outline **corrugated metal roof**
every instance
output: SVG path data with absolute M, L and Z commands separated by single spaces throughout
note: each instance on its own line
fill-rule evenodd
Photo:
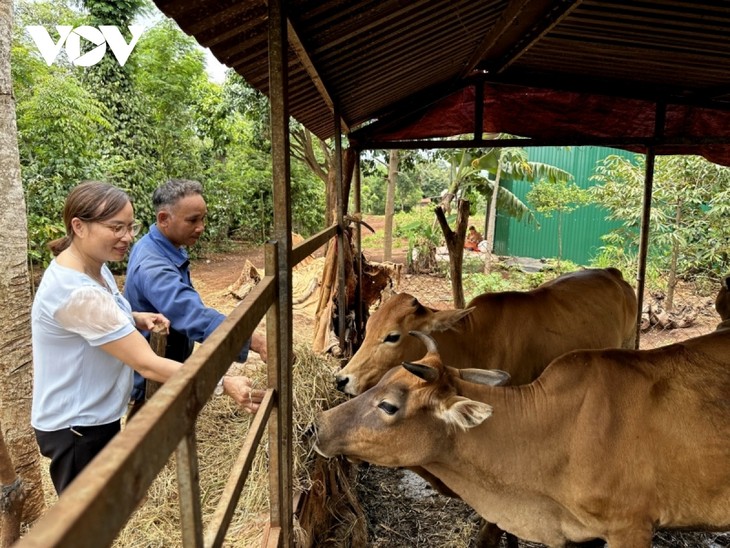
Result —
M 335 130 L 328 96 L 338 104 L 345 126 L 352 131 L 374 120 L 384 120 L 423 108 L 474 82 L 475 77 L 488 83 L 526 85 L 537 88 L 640 98 L 652 101 L 688 103 L 726 111 L 730 104 L 730 3 L 720 0 L 712 2 L 669 0 L 610 1 L 603 0 L 291 0 L 287 6 L 289 26 L 289 106 L 291 115 L 321 138 L 330 138 Z M 156 0 L 156 5 L 226 65 L 235 69 L 252 85 L 266 94 L 268 90 L 267 6 L 262 0 Z

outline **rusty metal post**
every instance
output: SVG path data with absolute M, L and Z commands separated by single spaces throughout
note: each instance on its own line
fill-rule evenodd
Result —
M 655 159 L 655 147 L 652 145 L 647 147 L 642 215 L 641 222 L 637 276 L 637 303 L 638 307 L 635 343 L 635 348 L 639 349 L 641 332 L 641 323 L 646 273 L 646 267 L 650 226 L 651 200 L 652 200 Z M 654 137 L 655 141 L 663 137 L 666 115 L 666 105 L 660 102 L 656 105 Z
M 271 466 L 276 496 L 272 497 L 271 510 L 272 528 L 279 528 L 281 534 L 279 544 L 288 547 L 294 543 L 292 505 L 293 496 L 292 405 L 293 321 L 292 308 L 291 223 L 290 142 L 288 98 L 288 61 L 287 0 L 270 0 L 268 4 L 269 26 L 269 90 L 270 106 L 274 215 L 273 238 L 277 245 L 269 248 L 266 271 L 277 276 L 277 299 L 267 315 L 267 336 L 274 338 L 268 341 L 268 354 L 277 370 L 269 367 L 270 386 L 276 389 L 277 404 L 271 426 L 271 448 L 277 447 L 278 458 Z M 270 378 L 274 372 L 276 379 Z
M 182 543 L 184 548 L 195 548 L 203 546 L 203 530 L 199 473 L 195 427 L 193 426 L 192 430 L 180 441 L 176 450 L 176 471 L 180 503 Z
M 363 338 L 364 326 L 363 319 L 364 315 L 362 299 L 363 268 L 362 253 L 362 227 L 361 223 L 355 223 L 355 240 L 357 275 L 357 281 L 355 293 L 355 315 L 356 343 L 358 348 Z M 361 218 L 361 177 L 360 168 L 361 152 L 357 151 L 353 175 L 354 180 L 353 197 L 353 215 L 357 218 Z
M 197 446 L 194 427 L 180 442 L 176 450 L 176 469 L 180 504 L 182 545 L 187 548 L 202 546 L 203 542 L 203 531 L 199 479 L 199 469 L 197 457 Z M 164 357 L 166 352 L 167 334 L 163 326 L 155 326 L 150 332 L 150 346 L 157 355 Z M 161 386 L 161 383 L 146 379 L 145 401 L 149 400 Z
M 341 133 L 340 129 L 341 125 L 338 105 L 335 104 L 333 113 L 334 123 L 335 162 L 337 198 L 336 203 L 337 214 L 336 218 L 338 229 L 337 243 L 338 261 L 338 324 L 339 344 L 342 358 L 347 354 L 346 328 L 347 307 L 346 288 L 345 246 L 350 244 L 345 235 L 346 228 L 344 218 L 347 206 L 344 186 L 342 169 L 343 165 Z
M 650 228 L 650 222 L 651 202 L 653 190 L 653 180 L 655 161 L 655 154 L 654 147 L 648 147 L 646 157 L 646 161 L 643 202 L 640 234 L 638 266 L 637 273 L 637 306 L 638 304 L 635 344 L 635 348 L 638 349 L 640 344 L 641 324 L 646 271 L 646 264 L 648 249 L 648 243 Z

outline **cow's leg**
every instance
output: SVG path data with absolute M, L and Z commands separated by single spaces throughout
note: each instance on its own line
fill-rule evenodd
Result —
M 480 526 L 474 546 L 477 548 L 499 548 L 502 535 L 504 533 L 506 537 L 506 544 L 507 548 L 518 548 L 518 540 L 515 536 L 500 529 L 497 525 L 488 522 L 482 519 L 480 522 Z
M 505 537 L 506 543 L 507 548 L 519 548 L 519 545 L 518 538 L 512 534 L 510 533 L 506 532 L 504 533 Z
M 569 542 L 565 545 L 569 548 L 604 548 L 606 545 L 605 541 L 601 539 L 596 539 L 594 540 L 576 543 Z
M 609 548 L 651 548 L 653 535 L 653 530 L 641 527 L 631 529 L 627 529 L 620 531 L 615 531 L 608 534 L 606 539 Z

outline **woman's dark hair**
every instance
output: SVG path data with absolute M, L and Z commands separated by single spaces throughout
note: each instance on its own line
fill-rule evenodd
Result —
M 66 231 L 66 235 L 61 238 L 49 242 L 48 246 L 55 257 L 73 242 L 74 233 L 71 222 L 73 218 L 78 218 L 83 221 L 92 222 L 103 221 L 110 218 L 116 214 L 130 202 L 129 196 L 122 190 L 110 184 L 96 181 L 85 181 L 73 188 L 66 198 L 63 213 L 63 218 Z

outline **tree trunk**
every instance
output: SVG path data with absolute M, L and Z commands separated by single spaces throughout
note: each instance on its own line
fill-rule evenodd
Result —
M 384 243 L 384 261 L 392 261 L 392 256 L 393 224 L 395 194 L 398 170 L 398 163 L 399 159 L 397 150 L 391 150 L 390 153 L 388 175 L 388 182 L 386 195 L 385 210 Z
M 673 304 L 675 289 L 677 282 L 677 266 L 679 251 L 679 244 L 675 241 L 672 246 L 670 265 L 667 287 L 667 292 L 665 304 L 665 310 L 670 313 L 673 309 Z M 679 230 L 682 219 L 682 202 L 680 199 L 676 206 L 675 218 L 674 223 L 675 230 Z
M 0 495 L 0 537 L 0 548 L 8 548 L 19 539 L 23 505 L 25 501 L 25 487 L 20 477 L 16 475 L 11 458 L 2 435 L 2 429 L 0 425 L 0 485 L 3 491 Z
M 305 128 L 291 131 L 291 151 L 293 157 L 305 163 L 325 184 L 326 203 L 325 220 L 325 226 L 331 226 L 337 218 L 336 206 L 337 202 L 337 194 L 335 160 L 334 150 L 324 141 L 315 136 Z M 343 173 L 343 180 L 344 214 L 347 210 L 347 201 L 352 176 L 357 155 L 353 148 L 346 148 L 343 153 L 342 169 Z M 323 159 L 321 162 L 315 152 L 315 139 Z
M 563 216 L 560 210 L 557 215 L 557 219 L 558 223 L 557 227 L 558 235 L 558 251 L 557 264 L 557 268 L 559 275 L 561 272 L 562 246 L 562 238 Z
M 336 218 L 336 205 L 337 201 L 336 176 L 333 152 L 324 141 L 317 138 L 305 127 L 291 131 L 291 156 L 306 164 L 311 170 L 316 175 L 322 180 L 325 185 L 326 206 L 325 213 L 325 226 L 331 226 Z M 320 151 L 324 160 L 320 162 L 315 151 L 315 138 L 319 146 Z
M 491 202 L 491 197 L 487 198 L 485 208 L 485 219 L 482 234 L 486 235 L 489 231 L 490 222 Z
M 500 149 L 498 160 L 498 166 L 491 197 L 489 203 L 488 226 L 485 236 L 486 242 L 484 273 L 488 275 L 491 271 L 492 256 L 494 245 L 496 222 L 496 216 L 497 198 L 499 189 L 502 167 L 502 150 Z
M 462 267 L 465 237 L 469 218 L 469 202 L 465 200 L 459 200 L 456 225 L 456 232 L 452 231 L 449 226 L 443 208 L 439 206 L 434 210 L 444 235 L 449 256 L 449 260 L 453 301 L 456 308 L 465 308 L 465 301 L 462 282 L 462 277 L 463 271 Z
M 30 320 L 31 298 L 27 259 L 27 230 L 26 211 L 20 174 L 14 99 L 12 93 L 10 66 L 11 23 L 13 12 L 13 0 L 0 0 L 0 191 L 5 207 L 0 209 L 0 258 L 0 301 L 0 348 L 3 358 L 0 362 L 0 423 L 3 429 L 3 436 L 17 473 L 29 488 L 29 496 L 26 502 L 24 520 L 31 521 L 37 518 L 45 508 L 40 471 L 40 457 L 30 422 L 30 411 L 32 384 L 32 361 Z
M 327 179 L 325 193 L 326 199 L 325 226 L 331 226 L 337 218 L 337 194 L 336 169 L 329 169 L 327 173 Z

